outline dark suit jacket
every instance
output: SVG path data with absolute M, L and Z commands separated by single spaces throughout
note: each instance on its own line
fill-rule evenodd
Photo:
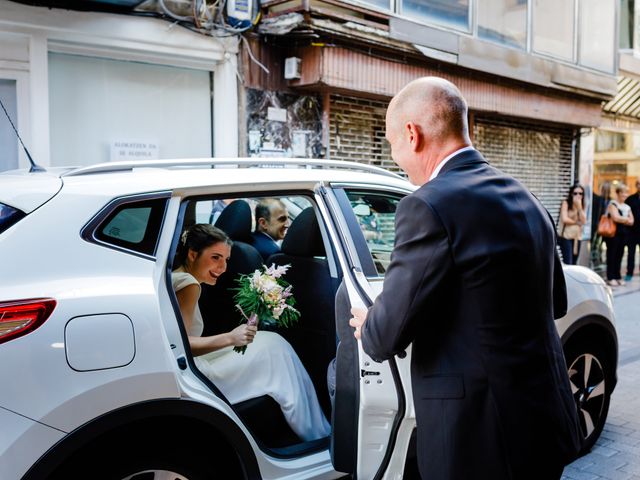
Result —
M 490 166 L 476 150 L 459 153 L 445 165 L 438 176 L 398 203 L 396 218 L 396 242 L 382 292 L 369 311 L 362 335 L 363 349 L 374 359 L 381 362 L 406 349 L 412 341 L 412 384 L 418 432 L 417 446 L 420 471 L 424 480 L 513 479 L 552 479 L 548 464 L 557 470 L 576 455 L 580 442 L 574 401 L 571 394 L 563 353 L 553 319 L 566 314 L 566 287 L 555 247 L 555 228 L 546 210 L 519 182 Z
M 269 256 L 275 253 L 280 252 L 280 247 L 269 235 L 262 232 L 256 232 L 251 233 L 251 243 L 259 252 L 262 256 L 265 262 L 266 262 Z

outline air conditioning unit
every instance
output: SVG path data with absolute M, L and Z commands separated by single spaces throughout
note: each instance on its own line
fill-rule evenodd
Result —
M 297 79 L 301 79 L 301 59 L 296 57 L 289 57 L 285 59 L 284 78 L 288 80 Z

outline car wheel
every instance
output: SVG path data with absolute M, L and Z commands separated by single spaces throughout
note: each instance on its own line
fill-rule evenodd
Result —
M 566 350 L 566 361 L 572 393 L 577 407 L 578 417 L 583 439 L 582 453 L 588 452 L 598 439 L 606 421 L 610 402 L 610 396 L 612 389 L 611 369 L 608 363 L 610 357 L 600 348 L 596 348 L 590 345 L 575 342 Z
M 90 478 L 94 480 L 204 480 L 221 479 L 238 480 L 247 478 L 229 447 L 216 443 L 215 438 L 202 438 L 197 433 L 181 432 L 168 426 L 165 433 L 161 434 L 150 429 L 151 434 L 141 431 L 120 431 L 106 436 L 87 446 L 76 451 L 50 476 L 51 480 L 62 480 L 80 478 Z
M 152 457 L 141 452 L 133 458 L 124 456 L 114 457 L 113 462 L 108 462 L 103 456 L 94 456 L 91 462 L 74 462 L 52 478 L 91 478 L 97 480 L 204 480 L 216 478 L 244 478 L 240 475 L 227 476 L 230 472 L 215 471 L 209 466 L 203 465 L 202 460 L 186 456 L 180 459 L 168 457 L 162 458 Z
M 122 480 L 190 480 L 189 478 L 177 473 L 171 471 L 163 470 L 146 470 L 148 471 L 139 472 L 126 477 Z

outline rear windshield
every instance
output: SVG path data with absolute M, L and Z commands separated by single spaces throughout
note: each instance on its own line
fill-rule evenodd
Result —
M 0 234 L 16 223 L 26 215 L 24 212 L 2 203 L 0 203 Z

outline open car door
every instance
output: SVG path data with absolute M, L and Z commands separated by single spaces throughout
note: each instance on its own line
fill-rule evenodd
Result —
M 395 210 L 397 203 L 407 192 L 382 192 L 376 188 L 350 187 L 346 185 L 333 185 L 326 197 L 339 231 L 346 264 L 343 279 L 336 296 L 336 327 L 338 339 L 336 358 L 336 388 L 332 420 L 332 461 L 336 470 L 352 474 L 357 479 L 375 479 L 396 478 L 404 471 L 405 459 L 410 439 L 415 426 L 415 417 L 410 387 L 410 348 L 405 354 L 381 363 L 376 362 L 367 355 L 353 335 L 354 329 L 348 325 L 351 307 L 369 308 L 382 289 L 384 274 L 393 245 Z

